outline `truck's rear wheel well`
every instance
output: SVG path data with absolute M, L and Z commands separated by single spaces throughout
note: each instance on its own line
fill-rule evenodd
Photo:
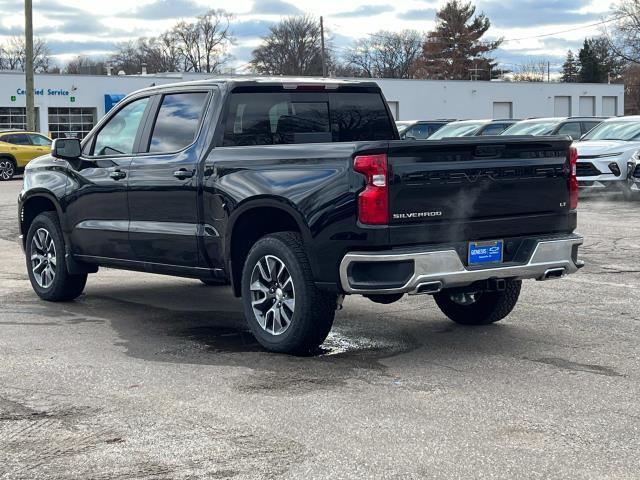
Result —
M 273 207 L 258 207 L 245 212 L 238 218 L 234 224 L 231 239 L 230 251 L 232 275 L 232 285 L 236 296 L 240 296 L 242 271 L 245 261 L 250 250 L 257 240 L 268 234 L 285 231 L 301 232 L 298 224 L 292 215 L 281 209 Z
M 26 236 L 30 226 L 34 219 L 40 214 L 47 211 L 57 212 L 55 205 L 50 199 L 42 196 L 37 196 L 29 199 L 24 204 L 20 213 L 20 217 L 21 231 L 22 235 Z

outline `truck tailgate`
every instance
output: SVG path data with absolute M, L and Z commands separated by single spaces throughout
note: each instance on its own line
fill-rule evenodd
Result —
M 491 239 L 529 234 L 571 231 L 576 217 L 569 212 L 569 154 L 570 140 L 560 137 L 477 137 L 436 141 L 390 141 L 388 149 L 389 176 L 390 240 L 392 244 L 425 243 Z

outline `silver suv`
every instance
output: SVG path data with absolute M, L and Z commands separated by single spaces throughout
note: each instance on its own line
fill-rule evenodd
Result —
M 614 191 L 623 192 L 627 197 L 631 195 L 629 178 L 631 166 L 636 164 L 639 158 L 640 150 L 640 115 L 607 119 L 585 135 L 580 141 L 573 143 L 578 152 L 577 175 L 580 187 L 585 191 Z

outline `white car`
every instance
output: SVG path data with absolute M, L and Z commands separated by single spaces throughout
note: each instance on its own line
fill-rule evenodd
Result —
M 631 195 L 629 178 L 631 165 L 635 165 L 639 158 L 640 152 L 640 115 L 607 119 L 584 135 L 581 140 L 574 143 L 578 153 L 577 174 L 579 184 L 582 189 L 588 191 L 618 191 L 624 193 L 626 197 Z

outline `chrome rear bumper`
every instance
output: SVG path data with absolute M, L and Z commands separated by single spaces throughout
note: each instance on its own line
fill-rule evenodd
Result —
M 551 237 L 539 240 L 527 262 L 518 264 L 509 263 L 498 265 L 494 264 L 485 268 L 466 268 L 455 249 L 441 249 L 420 251 L 354 252 L 346 254 L 340 265 L 340 279 L 343 291 L 352 294 L 434 293 L 444 288 L 463 287 L 478 281 L 497 279 L 527 279 L 546 280 L 560 277 L 574 273 L 583 266 L 583 262 L 577 260 L 577 255 L 573 248 L 583 244 L 582 236 L 572 234 L 558 237 Z M 413 261 L 413 274 L 402 286 L 390 288 L 362 287 L 354 287 L 349 268 L 355 263 L 402 262 Z

